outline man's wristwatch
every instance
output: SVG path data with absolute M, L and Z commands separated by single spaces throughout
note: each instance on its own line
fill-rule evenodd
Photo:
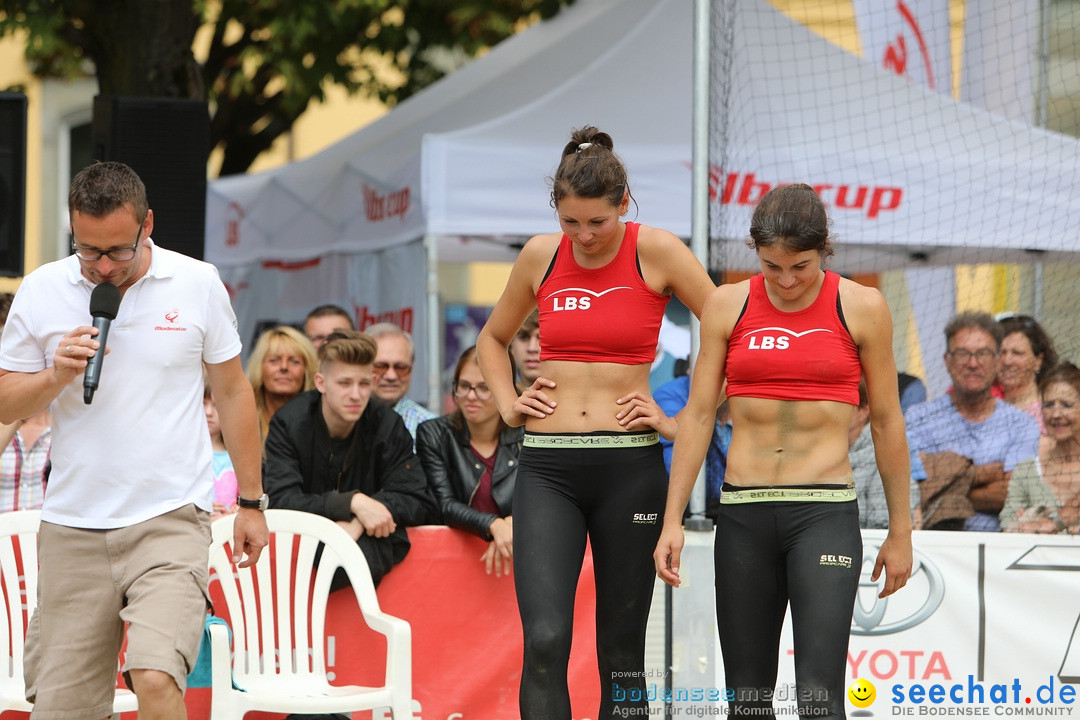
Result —
M 241 508 L 257 510 L 261 512 L 265 511 L 268 507 L 269 501 L 268 495 L 264 493 L 257 499 L 251 500 L 238 496 L 237 499 L 237 505 Z

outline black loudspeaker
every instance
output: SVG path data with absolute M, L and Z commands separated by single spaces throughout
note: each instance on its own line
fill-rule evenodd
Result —
M 17 277 L 23 275 L 25 223 L 26 170 L 27 97 L 20 93 L 2 92 L 0 96 L 0 276 Z
M 93 159 L 123 162 L 134 169 L 146 185 L 149 205 L 154 215 L 153 237 L 156 244 L 198 259 L 204 259 L 207 180 L 206 175 L 209 152 L 210 122 L 207 102 L 159 97 L 98 96 L 94 99 L 92 131 L 92 155 Z

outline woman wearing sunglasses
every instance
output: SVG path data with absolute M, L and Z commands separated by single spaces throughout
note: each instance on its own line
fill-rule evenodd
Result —
M 481 558 L 488 574 L 509 574 L 513 560 L 511 506 L 523 429 L 506 426 L 477 363 L 475 346 L 463 351 L 455 367 L 452 388 L 456 409 L 446 415 L 421 423 L 417 431 L 417 452 L 445 524 L 471 533 L 490 541 Z

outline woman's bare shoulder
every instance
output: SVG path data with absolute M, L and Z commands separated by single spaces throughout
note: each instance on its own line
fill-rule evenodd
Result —
M 741 307 L 742 302 L 748 297 L 750 289 L 750 280 L 746 279 L 735 283 L 724 283 L 717 286 L 715 290 L 711 292 L 708 302 L 717 305 L 726 305 L 737 301 Z
M 659 249 L 666 247 L 681 246 L 686 247 L 686 243 L 672 232 L 663 229 L 645 225 L 639 225 L 637 239 L 639 245 L 648 250 Z
M 523 246 L 522 253 L 552 253 L 559 245 L 562 235 L 562 233 L 551 233 L 539 234 L 531 237 Z
M 884 295 L 876 288 L 859 284 L 853 281 L 841 278 L 839 287 L 840 301 L 845 322 L 854 342 L 864 351 L 875 348 L 886 349 L 891 355 L 892 335 L 892 315 Z
M 840 292 L 842 301 L 849 296 L 854 300 L 858 302 L 866 302 L 871 304 L 884 303 L 884 297 L 879 289 L 874 287 L 862 284 L 842 276 L 839 278 L 838 291 Z
M 524 266 L 534 268 L 542 266 L 546 268 L 558 248 L 562 233 L 549 233 L 534 236 L 529 239 L 522 248 L 514 265 L 519 267 Z
M 838 288 L 842 307 L 846 316 L 867 318 L 872 319 L 889 315 L 890 311 L 884 296 L 877 288 L 864 285 L 841 276 Z
M 729 328 L 733 327 L 748 297 L 749 291 L 749 279 L 735 283 L 729 283 L 721 284 L 712 291 L 706 301 L 701 321 L 705 323 L 706 319 L 721 326 Z

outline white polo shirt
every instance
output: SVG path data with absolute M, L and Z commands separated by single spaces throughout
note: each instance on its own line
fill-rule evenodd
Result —
M 47 522 L 82 528 L 117 528 L 137 523 L 191 503 L 210 512 L 213 498 L 212 450 L 203 408 L 203 361 L 214 365 L 239 355 L 241 348 L 235 316 L 225 289 L 214 266 L 152 245 L 152 260 L 146 274 L 126 291 L 106 341 L 110 352 L 103 362 L 99 387 L 90 406 L 84 403 L 81 376 L 72 381 L 52 403 L 52 469 L 41 514 Z M 50 367 L 60 339 L 79 325 L 92 325 L 88 302 L 94 285 L 82 276 L 76 256 L 44 265 L 25 277 L 14 299 L 0 345 L 0 367 L 8 371 L 34 373 Z

